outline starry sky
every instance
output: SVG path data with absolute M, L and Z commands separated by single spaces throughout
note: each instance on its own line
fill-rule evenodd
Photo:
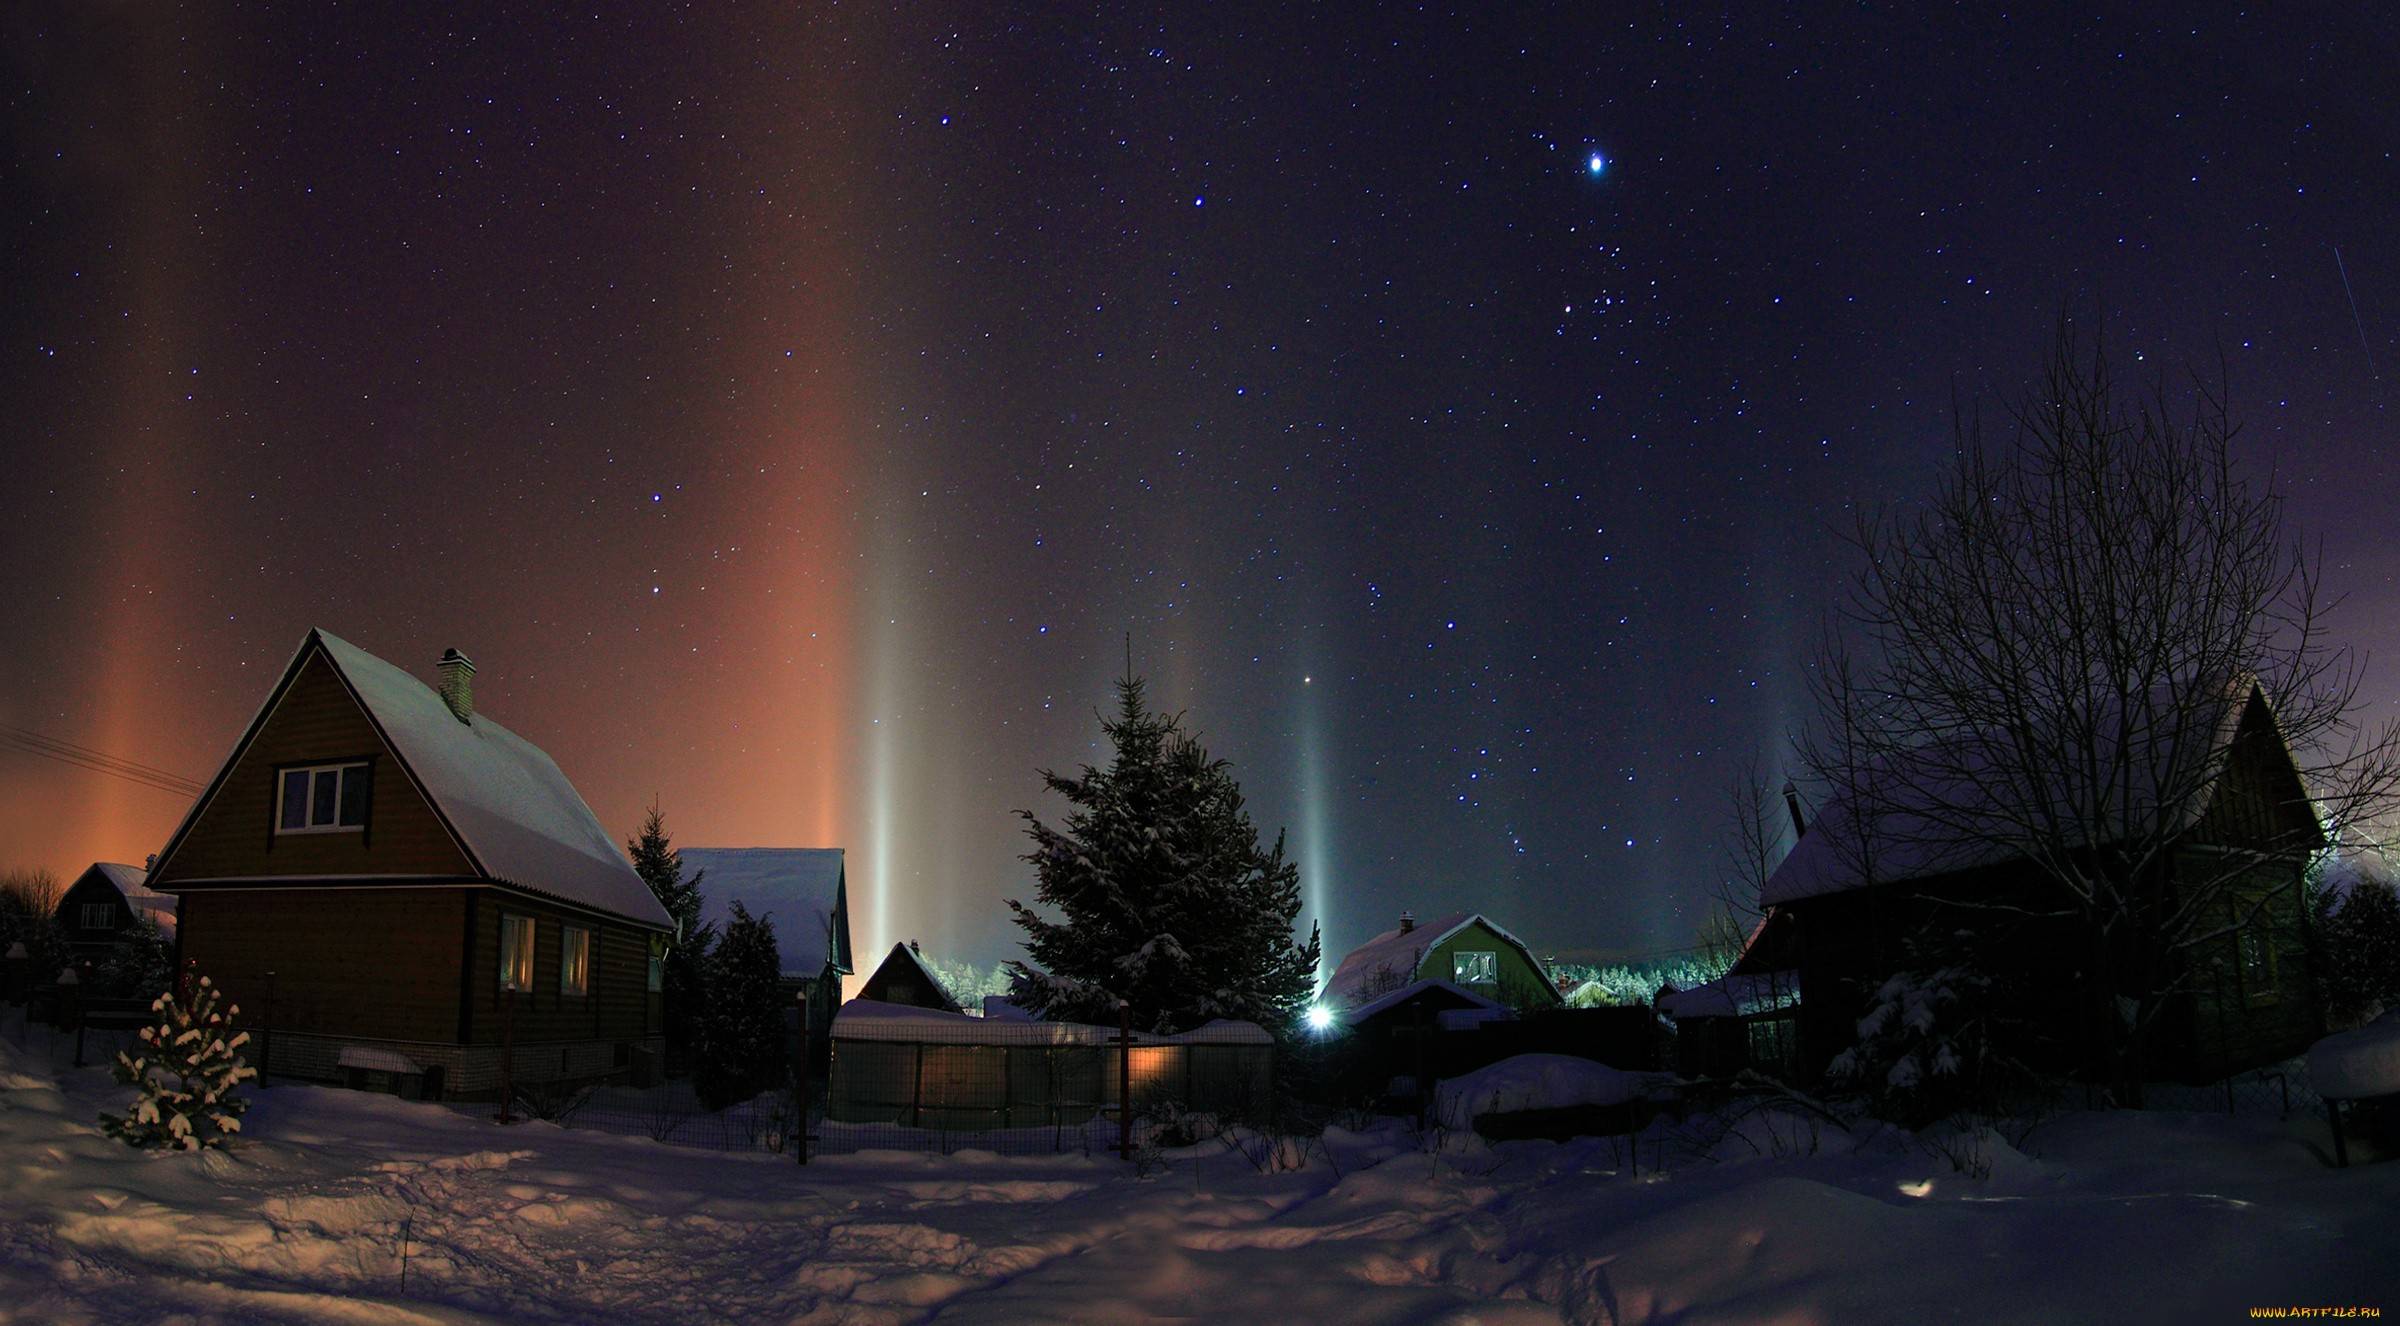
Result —
M 990 962 L 1016 953 L 1000 898 L 1030 894 L 1018 808 L 1050 813 L 1034 770 L 1103 758 L 1096 717 L 1127 657 L 1241 777 L 1261 825 L 1284 828 L 1334 955 L 1414 910 L 1484 909 L 1548 955 L 1641 955 L 1688 944 L 1719 880 L 1726 785 L 1754 758 L 1777 774 L 1854 509 L 1927 496 L 1951 447 L 1952 405 L 2022 390 L 2063 307 L 2100 319 L 2124 366 L 2175 375 L 2224 358 L 2250 459 L 2274 471 L 2345 599 L 2335 633 L 2374 654 L 2363 698 L 2382 717 L 2400 696 L 2392 376 L 2400 366 L 2400 19 L 2376 5 L 1557 7 L 603 5 L 575 15 L 407 5 L 261 7 L 58 1 L 0 15 L 0 606 L 0 863 L 60 871 L 157 850 L 189 796 L 28 752 L 26 735 L 194 780 L 210 777 L 311 624 L 430 676 L 445 646 L 475 659 L 479 707 L 549 749 L 620 838 L 655 795 L 680 843 L 845 846 L 860 951 L 914 936 L 937 954 Z

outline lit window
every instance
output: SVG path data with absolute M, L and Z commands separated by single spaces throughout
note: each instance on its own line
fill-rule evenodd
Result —
M 1459 984 L 1497 984 L 1497 956 L 1495 951 L 1462 951 L 1454 953 L 1453 980 Z
M 560 973 L 560 994 L 568 996 L 581 996 L 588 993 L 590 964 L 590 931 L 581 927 L 567 926 L 562 929 Z
M 364 762 L 284 769 L 279 780 L 276 826 L 279 833 L 335 832 L 363 828 L 371 790 L 371 766 Z
M 505 914 L 501 916 L 499 981 L 503 991 L 527 991 L 531 989 L 534 963 L 535 923 L 532 917 Z
M 80 904 L 80 925 L 83 930 L 104 930 L 112 928 L 115 917 L 113 907 L 106 902 Z
M 646 980 L 646 990 L 651 993 L 659 993 L 663 991 L 666 950 L 666 940 L 654 934 L 649 941 Z

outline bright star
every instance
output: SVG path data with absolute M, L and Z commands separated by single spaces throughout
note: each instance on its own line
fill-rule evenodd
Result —
M 1607 164 L 1606 158 L 1600 152 L 1592 152 L 1589 157 L 1587 163 L 1587 172 L 1594 177 L 1601 176 L 1605 171 Z

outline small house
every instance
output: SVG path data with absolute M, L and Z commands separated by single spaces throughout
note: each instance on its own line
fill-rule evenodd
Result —
M 2080 831 L 2094 852 L 2114 850 L 2130 823 L 2170 825 L 2174 833 L 2148 869 L 2162 907 L 2205 910 L 2194 944 L 2178 952 L 2157 987 L 2163 996 L 2141 1069 L 2154 1078 L 2206 1082 L 2299 1055 L 2322 1031 L 2322 1016 L 2311 960 L 2304 873 L 2327 840 L 2294 759 L 2261 688 L 2244 681 L 2207 704 L 2153 703 L 2164 719 L 2100 723 L 2128 749 L 2102 748 L 2097 767 L 2124 771 L 2110 801 L 2123 823 L 2095 823 Z M 1812 1076 L 1852 1042 L 1873 991 L 1907 963 L 1910 942 L 1928 932 L 1949 936 L 1948 961 L 1966 961 L 2007 992 L 2012 1054 L 2041 1069 L 2088 1072 L 2094 988 L 2109 977 L 2048 876 L 1995 835 L 1969 838 L 1948 827 L 1962 813 L 1955 804 L 1938 814 L 1912 802 L 1903 779 L 1875 786 L 1876 805 L 1864 815 L 1838 795 L 1806 826 L 1793 805 L 1799 839 L 1761 888 L 1766 920 L 1733 972 L 1736 978 L 1771 979 L 1802 995 L 1792 1016 L 1799 1072 Z M 1960 804 L 2004 794 L 1962 786 L 1946 794 Z M 2002 823 L 2031 813 L 1995 805 L 1988 816 Z
M 146 888 L 147 869 L 126 864 L 102 862 L 91 865 L 62 893 L 54 915 L 55 924 L 79 961 L 102 961 L 139 918 L 147 915 L 171 946 L 175 936 L 177 919 L 175 898 Z
M 1561 998 L 1544 965 L 1524 942 L 1479 913 L 1458 913 L 1420 924 L 1406 911 L 1395 926 L 1345 955 L 1318 1000 L 1335 1011 L 1354 1009 L 1418 981 L 1439 980 L 1499 1005 L 1522 1008 L 1553 1007 Z
M 180 957 L 223 990 L 258 1038 L 252 1058 L 273 1074 L 337 1081 L 372 1063 L 379 1075 L 414 1079 L 425 1093 L 488 1099 L 499 1092 L 504 1066 L 514 1082 L 645 1076 L 662 1050 L 661 963 L 673 922 L 551 756 L 474 706 L 472 662 L 453 649 L 440 658 L 435 686 L 331 634 L 312 629 L 158 856 L 147 886 L 178 899 Z
M 842 1002 L 842 978 L 854 972 L 847 904 L 845 858 L 842 848 L 764 847 L 686 847 L 678 850 L 687 878 L 701 871 L 702 921 L 723 930 L 737 901 L 749 915 L 770 921 L 776 940 L 784 989 L 796 1011 L 800 994 L 807 994 L 807 1038 L 821 1052 L 835 1011 Z
M 963 1011 L 963 1006 L 954 998 L 940 978 L 924 960 L 917 943 L 896 943 L 885 959 L 860 987 L 857 998 L 891 1005 L 914 1007 L 952 1013 Z

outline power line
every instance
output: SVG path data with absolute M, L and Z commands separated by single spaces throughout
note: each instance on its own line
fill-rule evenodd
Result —
M 104 752 L 30 730 L 9 725 L 0 725 L 0 746 L 178 795 L 195 796 L 204 790 L 204 784 L 162 768 L 110 755 Z

